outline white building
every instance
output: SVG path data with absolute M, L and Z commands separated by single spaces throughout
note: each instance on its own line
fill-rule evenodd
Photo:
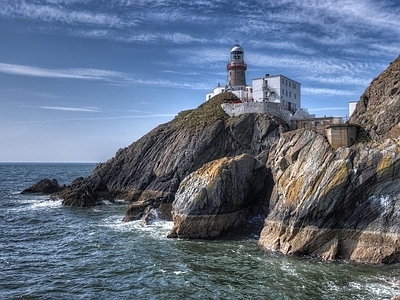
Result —
M 267 74 L 261 78 L 256 78 L 252 80 L 252 93 L 253 101 L 257 102 L 268 101 L 273 102 L 280 103 L 283 108 L 294 113 L 301 108 L 301 89 L 300 91 L 301 84 L 285 76 L 281 75 L 271 75 Z
M 301 108 L 301 96 L 300 83 L 297 82 L 283 75 L 275 75 L 271 76 L 268 74 L 261 78 L 256 78 L 252 80 L 252 85 L 250 86 L 246 85 L 246 80 L 245 71 L 247 70 L 247 66 L 244 61 L 244 50 L 240 45 L 236 44 L 232 49 L 230 53 L 230 59 L 227 65 L 227 85 L 223 87 L 219 85 L 215 88 L 213 92 L 206 95 L 206 100 L 210 99 L 214 96 L 227 91 L 234 93 L 243 103 L 252 102 L 266 102 L 264 101 L 280 104 L 281 108 L 294 113 Z

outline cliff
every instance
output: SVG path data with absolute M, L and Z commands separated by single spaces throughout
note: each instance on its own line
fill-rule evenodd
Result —
M 106 162 L 98 165 L 88 178 L 78 181 L 57 196 L 64 198 L 63 205 L 83 206 L 94 205 L 100 198 L 123 199 L 133 204 L 128 209 L 124 219 L 128 221 L 143 217 L 144 212 L 152 208 L 160 208 L 166 218 L 170 212 L 172 202 L 182 180 L 188 175 L 212 160 L 243 154 L 257 155 L 267 150 L 279 138 L 280 132 L 288 129 L 284 122 L 269 115 L 255 114 L 247 114 L 231 118 L 222 110 L 221 104 L 237 98 L 232 93 L 223 93 L 206 102 L 194 110 L 181 113 L 173 120 L 156 128 L 128 147 L 118 151 L 115 156 Z
M 324 137 L 312 131 L 301 131 L 285 133 L 270 150 L 267 165 L 273 175 L 274 187 L 269 204 L 269 212 L 260 236 L 259 245 L 265 249 L 281 252 L 285 254 L 309 255 L 327 259 L 343 258 L 361 262 L 384 263 L 400 262 L 400 140 L 399 136 L 400 106 L 399 86 L 400 56 L 381 74 L 373 80 L 362 96 L 349 122 L 360 125 L 363 129 L 357 142 L 353 147 L 333 150 Z
M 372 139 L 376 140 L 388 138 L 397 138 L 400 134 L 400 56 L 392 62 L 388 68 L 372 81 L 370 85 L 365 91 L 358 102 L 355 110 L 349 120 L 349 123 L 358 124 L 367 132 Z
M 285 254 L 308 255 L 328 259 L 348 259 L 356 261 L 379 263 L 384 262 L 400 262 L 400 152 L 400 140 L 387 140 L 383 143 L 361 143 L 349 148 L 340 148 L 335 152 L 324 137 L 312 131 L 288 132 L 271 148 L 267 164 L 273 174 L 274 187 L 270 200 L 270 210 L 260 236 L 259 245 L 268 250 L 280 251 Z

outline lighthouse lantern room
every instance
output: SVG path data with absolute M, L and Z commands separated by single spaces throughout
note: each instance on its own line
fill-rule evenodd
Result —
M 228 77 L 228 86 L 232 87 L 239 86 L 246 86 L 246 82 L 245 71 L 247 70 L 247 66 L 244 62 L 244 51 L 242 47 L 238 44 L 236 43 L 234 47 L 232 49 L 230 53 L 230 60 L 227 65 Z

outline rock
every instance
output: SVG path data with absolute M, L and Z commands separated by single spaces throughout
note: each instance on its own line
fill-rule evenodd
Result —
M 354 261 L 376 263 L 391 263 L 400 262 L 400 140 L 387 140 L 381 143 L 359 143 L 350 148 L 340 148 L 335 152 L 324 137 L 313 131 L 297 131 L 283 134 L 279 141 L 270 149 L 267 165 L 271 170 L 275 184 L 270 201 L 270 212 L 266 219 L 258 244 L 265 249 L 281 252 L 285 254 L 308 255 L 328 259 L 349 259 Z
M 358 102 L 355 110 L 349 120 L 349 123 L 357 124 L 364 128 L 374 140 L 389 138 L 396 138 L 400 136 L 400 56 L 392 62 L 388 68 L 372 81 L 370 85 L 365 91 Z
M 132 203 L 132 207 L 127 210 L 124 220 L 134 220 L 138 215 L 143 214 L 146 207 L 142 203 L 151 203 L 150 209 L 156 204 L 172 204 L 176 192 L 183 178 L 200 168 L 206 163 L 227 156 L 233 156 L 243 154 L 257 155 L 268 150 L 282 132 L 288 130 L 288 126 L 282 120 L 268 115 L 256 114 L 248 114 L 237 117 L 229 118 L 221 108 L 221 104 L 237 97 L 230 93 L 222 93 L 211 99 L 194 110 L 180 113 L 174 120 L 159 126 L 128 147 L 118 151 L 114 157 L 96 167 L 93 172 L 85 181 L 90 181 L 94 178 L 101 178 L 114 198 L 123 199 Z M 79 201 L 65 201 L 73 205 L 82 206 Z M 81 201 L 87 202 L 85 196 Z M 139 214 L 138 209 L 142 210 Z M 138 202 L 137 206 L 134 202 Z
M 267 188 L 268 181 L 266 168 L 252 156 L 244 154 L 233 158 L 224 158 L 210 162 L 186 177 L 181 183 L 172 204 L 172 214 L 175 225 L 167 237 L 190 238 L 205 238 L 216 237 L 229 230 L 244 224 L 249 218 L 252 209 L 256 208 L 256 212 L 260 212 L 266 196 L 264 192 Z
M 49 179 L 43 179 L 38 182 L 32 186 L 22 191 L 21 194 L 50 194 L 58 192 L 66 188 L 65 185 L 61 187 L 56 179 L 51 180 Z
M 83 207 L 90 206 L 94 206 L 100 204 L 102 200 L 114 201 L 105 183 L 98 177 L 91 177 L 91 180 L 87 180 L 82 177 L 76 179 L 65 189 L 62 192 L 57 194 L 56 196 L 63 199 L 62 204 L 66 206 L 79 206 Z

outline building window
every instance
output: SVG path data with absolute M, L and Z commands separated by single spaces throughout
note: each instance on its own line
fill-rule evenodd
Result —
M 295 93 L 294 94 L 294 99 L 297 99 L 297 97 Z
M 295 90 L 296 88 L 296 84 L 294 83 L 293 82 L 292 86 Z
M 284 89 L 282 89 L 282 95 L 284 95 Z
M 286 89 L 286 96 L 288 96 L 288 91 Z
M 289 97 L 291 97 L 291 92 L 289 92 Z
M 288 81 L 286 79 L 286 85 L 288 85 Z

